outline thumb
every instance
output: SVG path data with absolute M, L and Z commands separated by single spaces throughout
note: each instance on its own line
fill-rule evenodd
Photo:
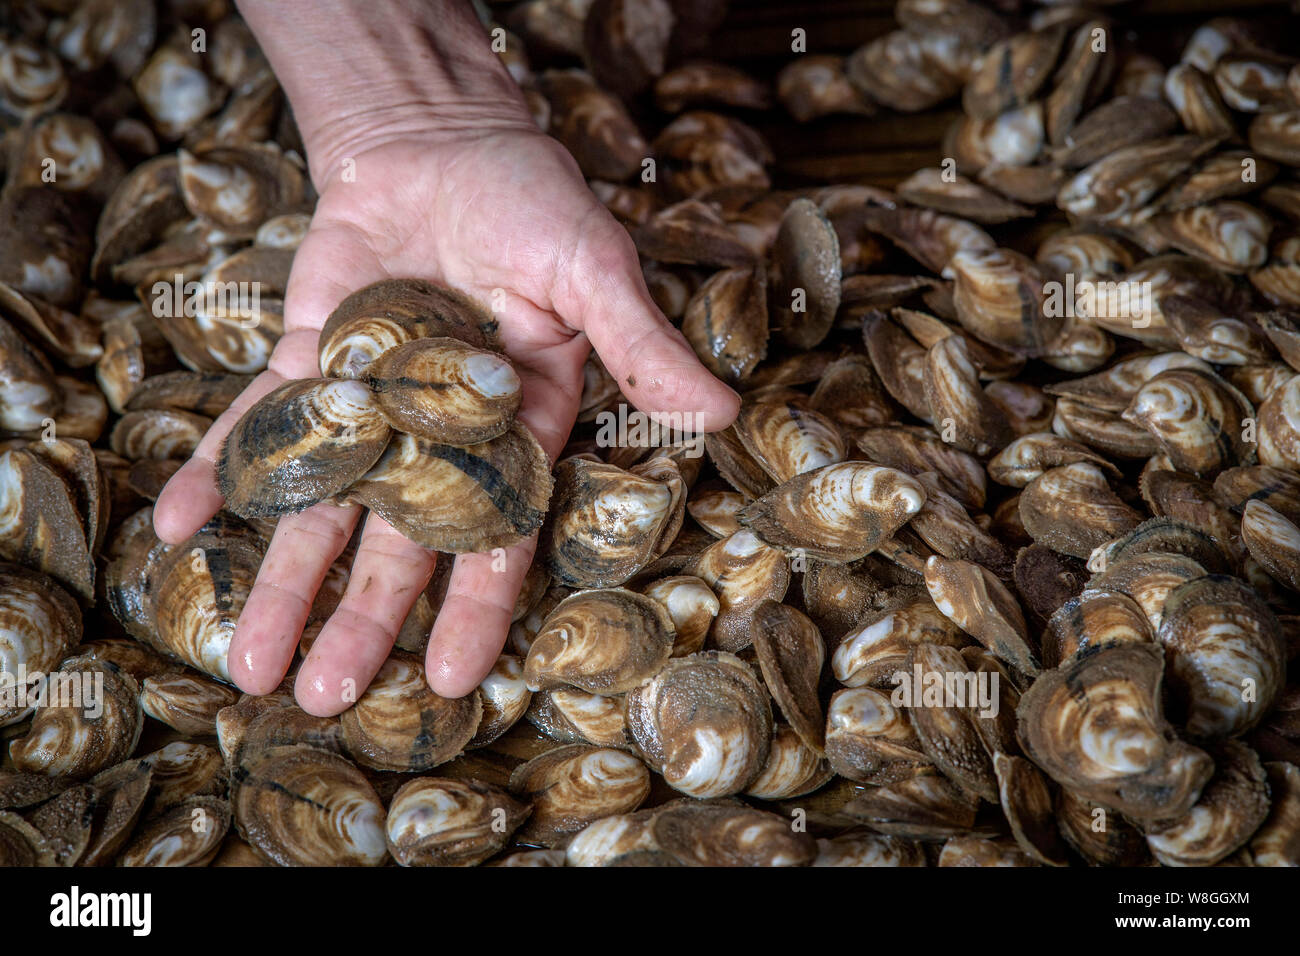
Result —
M 661 313 L 646 288 L 638 256 L 630 236 L 603 207 L 596 206 L 583 224 L 581 240 L 564 278 L 552 292 L 552 305 L 567 324 L 584 332 L 625 395 L 644 413 L 681 413 L 689 416 L 696 431 L 719 431 L 735 420 L 740 401 L 738 394 L 711 374 L 702 364 L 684 336 Z

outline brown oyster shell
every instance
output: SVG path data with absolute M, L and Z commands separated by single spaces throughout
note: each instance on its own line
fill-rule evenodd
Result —
M 627 727 L 648 763 L 674 788 L 697 798 L 718 797 L 744 792 L 760 774 L 767 760 L 773 724 L 768 695 L 747 664 L 733 655 L 714 651 L 670 660 L 658 674 L 627 695 Z

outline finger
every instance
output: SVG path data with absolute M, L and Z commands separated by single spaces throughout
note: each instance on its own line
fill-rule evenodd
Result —
M 345 549 L 361 512 L 359 506 L 325 503 L 280 519 L 236 628 L 227 657 L 231 679 L 246 693 L 260 695 L 275 689 L 289 669 L 313 603 L 331 565 Z
M 493 554 L 465 554 L 457 556 L 445 599 L 434 626 L 426 653 L 426 670 L 430 686 L 441 696 L 455 698 L 471 693 L 496 662 L 507 637 L 516 601 L 538 542 L 535 535 L 525 541 Z
M 331 716 L 349 708 L 369 684 L 389 654 L 405 618 L 431 577 L 436 563 L 436 554 L 409 541 L 379 517 L 371 513 L 364 528 L 345 594 L 312 646 L 299 671 L 295 686 L 295 695 L 302 709 L 319 716 Z
M 635 248 L 627 232 L 601 207 L 594 209 L 582 231 L 583 238 L 567 270 L 566 277 L 553 294 L 555 309 L 568 323 L 583 330 L 626 396 L 644 413 L 678 413 L 684 416 L 683 430 L 716 431 L 732 423 L 739 407 L 739 396 L 705 369 L 686 339 L 661 313 L 647 291 Z

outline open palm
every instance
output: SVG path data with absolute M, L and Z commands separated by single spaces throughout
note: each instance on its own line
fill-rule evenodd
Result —
M 630 400 L 643 410 L 693 412 L 706 429 L 724 427 L 734 417 L 738 399 L 699 364 L 687 343 L 654 306 L 642 280 L 636 253 L 626 233 L 589 191 L 571 157 L 552 139 L 523 126 L 476 132 L 410 134 L 353 156 L 355 176 L 326 171 L 311 228 L 296 256 L 287 293 L 285 331 L 266 370 L 214 424 L 189 462 L 174 476 L 156 503 L 155 526 L 161 539 L 178 544 L 194 532 L 224 503 L 215 485 L 215 462 L 225 436 L 247 407 L 287 379 L 318 376 L 318 333 L 331 311 L 349 292 L 391 276 L 425 278 L 465 291 L 495 311 L 504 347 L 520 374 L 524 396 L 519 415 L 554 461 L 577 415 L 587 351 L 593 345 Z M 320 716 L 340 712 L 351 704 L 344 688 L 367 686 L 389 653 L 400 627 L 435 569 L 436 554 L 413 544 L 373 513 L 367 518 L 345 595 L 313 645 L 297 676 L 296 695 L 301 707 Z M 241 689 L 259 695 L 275 688 L 289 668 L 312 604 L 327 571 L 349 541 L 362 510 L 356 506 L 325 503 L 280 520 L 231 644 L 228 670 Z M 516 599 L 535 547 L 535 537 L 508 549 L 504 571 L 487 555 L 460 555 L 429 642 L 426 663 L 431 686 L 444 697 L 470 693 L 490 668 L 503 646 Z

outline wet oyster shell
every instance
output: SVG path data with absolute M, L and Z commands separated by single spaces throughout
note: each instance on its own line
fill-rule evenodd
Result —
M 1142 517 L 1115 495 L 1098 466 L 1087 462 L 1078 462 L 1049 469 L 1028 484 L 1019 499 L 1019 513 L 1025 528 L 1037 543 L 1071 556 L 1087 559 L 1095 548 L 1137 527 Z
M 534 810 L 516 836 L 521 842 L 550 847 L 562 845 L 570 836 L 601 817 L 634 811 L 650 793 L 650 775 L 640 760 L 623 751 L 578 745 L 551 750 L 520 765 L 511 773 L 510 788 L 518 797 L 532 804 Z
M 506 653 L 499 656 L 492 669 L 479 685 L 479 692 L 483 707 L 482 716 L 473 737 L 467 745 L 468 750 L 489 745 L 505 733 L 525 715 L 533 697 L 526 685 L 521 657 Z
M 484 709 L 478 690 L 460 699 L 442 698 L 429 688 L 422 662 L 414 655 L 395 650 L 353 706 L 341 714 L 339 719 L 345 744 L 350 755 L 360 764 L 380 770 L 424 772 L 461 754 L 476 733 Z
M 662 457 L 626 471 L 616 466 L 583 458 L 569 458 L 557 464 L 548 520 L 543 527 L 538 545 L 540 560 L 557 581 L 573 587 L 609 587 L 621 585 L 661 555 L 680 531 L 687 493 L 678 468 Z
M 1238 579 L 1222 575 L 1209 575 L 1184 583 L 1169 593 L 1157 637 L 1164 647 L 1168 660 L 1170 690 L 1187 708 L 1186 728 L 1189 734 L 1203 738 L 1232 737 L 1255 727 L 1275 704 L 1285 681 L 1285 656 L 1279 621 L 1253 590 Z
M 226 658 L 236 624 L 253 585 L 263 557 L 263 543 L 250 531 L 207 527 L 178 547 L 157 545 L 148 560 L 147 581 L 149 596 L 145 611 L 152 614 L 155 646 L 186 664 L 223 681 L 231 681 Z
M 259 852 L 280 866 L 379 866 L 387 859 L 383 807 L 366 778 L 349 762 L 336 754 L 302 745 L 288 745 L 257 752 L 239 767 L 231 783 L 231 807 L 240 836 Z
M 925 563 L 925 584 L 937 608 L 996 656 L 1023 674 L 1037 675 L 1039 665 L 1019 603 L 1002 582 L 988 569 L 969 561 L 932 556 Z
M 681 657 L 701 650 L 711 627 L 720 610 L 720 601 L 711 588 L 701 579 L 692 575 L 677 575 L 655 581 L 642 588 L 642 592 L 664 606 L 673 622 L 675 633 L 672 656 Z
M 560 602 L 547 617 L 529 649 L 525 665 L 525 678 L 530 690 L 537 691 L 568 685 L 593 693 L 609 695 L 631 690 L 658 671 L 673 651 L 674 625 L 666 609 L 652 598 L 622 589 L 579 591 Z
M 533 534 L 543 522 L 552 484 L 547 456 L 529 430 L 517 421 L 508 432 L 490 441 L 466 447 L 434 443 L 404 434 L 396 435 L 373 468 L 347 490 L 346 499 L 367 506 L 420 546 L 447 553 L 479 552 L 509 546 Z
M 387 848 L 400 866 L 474 866 L 484 861 L 506 846 L 514 832 L 528 815 L 529 808 L 513 799 L 503 790 L 478 780 L 456 780 L 421 777 L 406 782 L 392 797 L 385 824 Z
M 507 431 L 522 398 L 519 377 L 506 357 L 446 337 L 413 340 L 384 351 L 366 369 L 365 380 L 375 395 L 375 404 L 394 429 L 438 442 L 467 445 L 486 441 Z
M 27 734 L 9 743 L 9 755 L 15 770 L 79 779 L 88 777 L 127 758 L 138 743 L 143 724 L 138 683 L 111 663 L 86 657 L 74 657 L 66 660 L 50 676 L 43 689 L 42 705 L 38 707 Z
M 342 492 L 367 473 L 385 451 L 391 432 L 365 386 L 355 382 L 307 379 L 288 382 L 263 397 L 242 416 L 224 442 L 218 464 L 218 484 L 229 510 L 243 517 L 268 517 L 299 511 Z
M 1022 697 L 1018 710 L 1018 737 L 1026 753 L 1042 770 L 1077 797 L 1109 807 L 1140 823 L 1176 819 L 1189 811 L 1213 772 L 1213 760 L 1204 752 L 1178 739 L 1161 711 L 1159 695 L 1164 656 L 1156 645 L 1140 644 L 1105 648 L 1041 675 Z
M 829 332 L 840 304 L 841 261 L 839 244 L 834 227 L 816 204 L 806 199 L 797 199 L 786 209 L 773 247 L 774 275 L 768 289 L 768 309 L 774 329 L 787 344 L 800 348 L 812 348 L 818 345 Z
M 8 688 L 8 692 L 0 696 L 14 701 L 13 705 L 0 706 L 0 727 L 15 723 L 26 717 L 31 708 L 19 707 L 11 695 L 16 688 L 19 674 L 24 672 L 31 682 L 55 669 L 82 636 L 82 614 L 69 594 L 48 576 L 14 565 L 0 562 L 0 676 L 0 687 Z
M 766 279 L 764 272 L 756 267 L 724 269 L 709 277 L 695 292 L 686 305 L 681 324 L 681 330 L 707 368 L 718 377 L 733 385 L 743 382 L 767 355 L 769 330 Z
M 823 639 L 816 625 L 800 611 L 774 601 L 765 601 L 756 608 L 754 616 L 753 643 L 764 682 L 791 727 L 814 754 L 821 755 L 825 745 L 825 721 L 818 695 L 818 687 L 826 654 Z
M 142 825 L 118 857 L 118 866 L 205 866 L 216 856 L 230 826 L 230 807 L 226 800 L 208 796 L 190 798 Z
M 1216 751 L 1216 771 L 1187 815 L 1168 826 L 1147 835 L 1147 842 L 1155 858 L 1164 866 L 1206 866 L 1218 863 L 1246 843 L 1264 821 L 1270 811 L 1269 790 L 1264 768 L 1255 752 L 1237 740 L 1227 740 Z
M 827 759 L 835 772 L 850 780 L 871 785 L 885 785 L 907 779 L 925 771 L 933 766 L 903 707 L 895 707 L 886 693 L 866 687 L 839 689 L 831 698 L 827 717 L 825 745 Z
M 239 695 L 235 690 L 196 674 L 176 672 L 169 674 L 145 678 L 141 685 L 141 705 L 146 714 L 188 736 L 210 735 L 215 734 L 217 711 L 236 702 Z
M 746 791 L 746 795 L 765 800 L 780 800 L 803 796 L 822 787 L 833 778 L 834 773 L 826 760 L 808 748 L 793 729 L 786 725 L 777 725 L 772 738 L 768 759 L 761 773 Z
M 725 796 L 745 791 L 760 774 L 767 760 L 773 724 L 768 694 L 748 666 L 736 656 L 714 651 L 671 660 L 654 677 L 627 695 L 627 727 L 648 763 L 674 788 L 697 798 Z
M 856 560 L 870 553 L 921 509 L 926 493 L 918 481 L 899 471 L 862 462 L 842 462 L 799 474 L 739 511 L 739 521 L 770 545 L 823 560 L 841 563 Z
M 777 815 L 734 804 L 709 804 L 682 802 L 661 810 L 655 816 L 651 825 L 656 844 L 688 866 L 810 866 L 817 855 L 815 841 L 805 833 L 793 832 L 788 820 Z
M 744 648 L 752 641 L 753 612 L 764 599 L 783 600 L 790 582 L 790 565 L 781 552 L 763 543 L 757 535 L 748 530 L 741 530 L 708 546 L 693 557 L 682 569 L 683 573 L 700 578 L 718 596 L 719 608 L 709 632 L 711 646 L 733 651 Z
M 389 279 L 374 283 L 350 294 L 332 312 L 321 329 L 319 351 L 321 373 L 329 377 L 359 378 L 379 355 L 391 348 L 416 339 L 445 337 L 459 340 L 473 347 L 494 349 L 497 344 L 495 319 L 471 298 L 455 290 L 419 279 Z

